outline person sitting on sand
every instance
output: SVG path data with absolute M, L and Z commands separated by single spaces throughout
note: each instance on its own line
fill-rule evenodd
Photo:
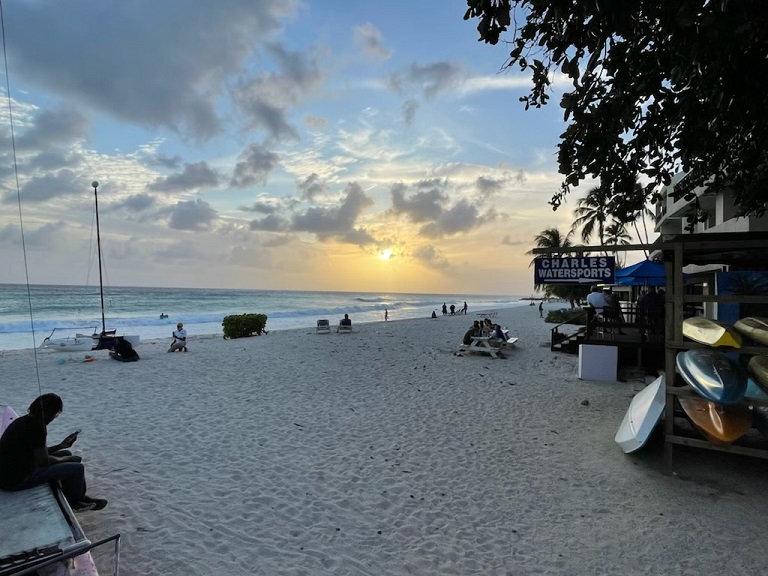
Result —
M 108 500 L 88 497 L 86 493 L 86 484 L 83 465 L 79 456 L 73 454 L 68 450 L 77 439 L 79 431 L 70 434 L 61 443 L 47 448 L 47 426 L 63 411 L 63 401 L 57 394 L 47 393 L 35 399 L 28 408 L 28 414 L 15 419 L 0 437 L 0 488 L 11 491 L 18 491 L 57 480 L 66 499 L 75 512 L 104 509 Z
M 173 331 L 172 335 L 174 339 L 168 351 L 169 352 L 173 352 L 181 350 L 187 353 L 186 340 L 187 334 L 185 329 L 183 327 L 183 323 L 179 322 L 177 325 L 177 329 Z

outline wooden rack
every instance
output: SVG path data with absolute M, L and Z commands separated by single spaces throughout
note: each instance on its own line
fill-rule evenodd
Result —
M 664 456 L 666 465 L 671 469 L 674 446 L 681 445 L 760 458 L 768 459 L 768 441 L 748 442 L 738 441 L 726 446 L 720 446 L 703 439 L 684 434 L 675 423 L 675 397 L 697 394 L 691 388 L 683 383 L 676 370 L 676 356 L 679 351 L 703 346 L 683 339 L 682 333 L 683 311 L 686 305 L 708 302 L 731 303 L 768 303 L 768 294 L 752 295 L 700 295 L 686 294 L 682 268 L 690 264 L 705 265 L 728 265 L 732 271 L 768 271 L 768 232 L 752 232 L 748 233 L 722 233 L 663 236 L 659 245 L 665 266 L 666 278 L 665 309 L 665 340 L 666 406 L 664 424 L 665 447 Z M 768 348 L 761 346 L 746 346 L 734 351 L 741 355 L 768 353 Z M 768 406 L 768 401 L 749 401 L 756 406 Z

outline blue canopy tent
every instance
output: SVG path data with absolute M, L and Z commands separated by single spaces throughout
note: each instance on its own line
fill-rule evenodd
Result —
M 664 265 L 662 263 L 650 260 L 645 260 L 628 267 L 615 271 L 615 282 L 618 285 L 631 286 L 664 286 L 666 282 Z

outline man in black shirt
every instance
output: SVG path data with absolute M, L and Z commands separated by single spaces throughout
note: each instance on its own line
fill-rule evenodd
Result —
M 73 455 L 66 449 L 71 447 L 77 439 L 78 432 L 72 433 L 60 443 L 51 447 L 46 446 L 47 427 L 59 414 L 63 408 L 63 402 L 57 394 L 48 393 L 36 398 L 31 404 L 26 415 L 18 418 L 10 424 L 0 438 L 0 489 L 15 491 L 33 487 L 51 481 L 59 481 L 64 495 L 71 506 L 77 511 L 103 509 L 108 501 L 86 497 L 86 484 L 84 474 L 84 467 L 79 456 Z

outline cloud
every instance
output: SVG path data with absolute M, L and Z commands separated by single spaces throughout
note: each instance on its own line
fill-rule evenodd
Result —
M 450 263 L 449 260 L 442 256 L 436 248 L 432 245 L 425 245 L 415 249 L 412 253 L 413 257 L 431 267 L 442 269 L 446 269 L 450 267 Z
M 327 125 L 327 121 L 326 119 L 311 115 L 305 115 L 303 118 L 305 125 L 311 129 L 318 130 L 324 129 Z
M 404 121 L 406 125 L 411 125 L 415 117 L 415 115 L 419 107 L 418 101 L 414 100 L 406 100 L 402 105 L 402 110 Z
M 268 177 L 279 161 L 279 156 L 258 144 L 251 144 L 239 157 L 240 161 L 236 164 L 230 185 L 239 188 L 243 188 L 257 184 L 262 184 L 266 183 Z
M 227 0 L 196 5 L 192 11 L 186 3 L 176 1 L 136 0 L 129 3 L 96 3 L 23 2 L 13 12 L 17 30 L 28 31 L 14 35 L 12 48 L 15 72 L 25 80 L 56 93 L 61 97 L 82 102 L 84 107 L 98 109 L 116 118 L 149 127 L 163 126 L 202 141 L 218 133 L 221 123 L 215 111 L 230 75 L 240 70 L 259 44 L 280 30 L 285 19 L 295 13 L 298 0 Z
M 20 189 L 21 196 L 23 201 L 35 203 L 48 201 L 54 198 L 73 196 L 83 193 L 84 187 L 82 180 L 72 170 L 66 169 L 62 169 L 55 173 L 48 174 L 32 178 L 22 185 Z M 5 195 L 3 199 L 5 203 L 16 202 L 16 192 L 10 192 Z
M 114 208 L 124 208 L 133 212 L 139 212 L 147 210 L 156 204 L 156 199 L 152 196 L 145 193 L 129 195 L 128 197 L 114 205 Z
M 256 231 L 283 232 L 289 230 L 290 224 L 285 218 L 275 214 L 270 214 L 260 220 L 254 220 L 250 222 L 250 229 Z
M 501 242 L 503 245 L 516 246 L 524 245 L 528 246 L 532 242 L 529 240 L 524 241 L 522 240 L 514 240 L 510 235 L 506 235 L 502 238 Z
M 280 208 L 276 203 L 259 201 L 254 203 L 250 206 L 240 206 L 238 209 L 242 211 L 249 212 L 255 212 L 265 214 L 273 214 Z
M 291 230 L 313 233 L 321 240 L 335 238 L 350 243 L 362 245 L 374 242 L 373 238 L 364 230 L 355 228 L 356 221 L 365 209 L 373 204 L 373 200 L 365 194 L 361 187 L 356 183 L 349 183 L 345 190 L 345 195 L 338 206 L 332 207 L 311 207 L 303 213 L 293 215 L 291 222 Z
M 461 67 L 452 63 L 443 61 L 425 65 L 413 64 L 403 70 L 392 73 L 386 81 L 389 88 L 399 94 L 416 92 L 420 92 L 427 100 L 431 100 L 440 94 L 459 88 L 467 75 Z
M 477 207 L 471 204 L 466 199 L 462 199 L 451 208 L 443 211 L 441 215 L 433 222 L 428 223 L 421 227 L 419 234 L 426 237 L 434 238 L 448 235 L 452 235 L 468 231 L 476 227 L 488 219 L 480 217 Z
M 429 190 L 415 193 L 406 198 L 407 187 L 402 184 L 394 184 L 390 190 L 392 202 L 392 212 L 396 214 L 403 214 L 411 221 L 417 223 L 428 221 L 439 218 L 443 211 L 443 204 L 447 201 L 447 197 L 439 188 L 434 187 Z
M 71 106 L 62 106 L 58 108 L 38 111 L 31 126 L 21 133 L 17 140 L 17 146 L 19 150 L 43 150 L 62 145 L 68 145 L 85 137 L 90 127 L 90 120 L 77 109 Z
M 204 161 L 193 164 L 186 164 L 182 172 L 170 176 L 158 178 L 146 187 L 151 190 L 168 193 L 185 192 L 205 188 L 213 187 L 219 184 L 219 175 Z
M 204 230 L 209 228 L 217 216 L 216 211 L 206 202 L 200 199 L 188 201 L 179 201 L 171 210 L 169 225 L 172 229 L 181 230 Z
M 24 242 L 27 247 L 41 247 L 45 248 L 50 247 L 62 242 L 62 234 L 67 228 L 66 222 L 57 221 L 44 224 L 35 229 L 25 227 L 24 236 Z M 9 224 L 0 229 L 0 242 L 21 246 L 21 235 L 20 226 Z
M 368 22 L 355 28 L 353 32 L 355 43 L 362 48 L 364 53 L 370 57 L 379 60 L 388 60 L 392 55 L 392 51 L 384 46 L 382 34 L 372 23 Z
M 317 196 L 324 195 L 327 191 L 327 186 L 316 173 L 313 173 L 303 181 L 299 183 L 298 187 L 302 194 L 301 193 L 302 198 L 309 201 L 313 201 Z
M 296 52 L 289 52 L 279 45 L 274 44 L 268 49 L 277 62 L 279 72 L 262 73 L 255 77 L 241 81 L 232 90 L 233 101 L 244 115 L 245 128 L 249 130 L 263 129 L 275 140 L 298 139 L 298 134 L 287 118 L 287 107 L 300 103 L 322 83 L 322 75 L 310 55 Z

